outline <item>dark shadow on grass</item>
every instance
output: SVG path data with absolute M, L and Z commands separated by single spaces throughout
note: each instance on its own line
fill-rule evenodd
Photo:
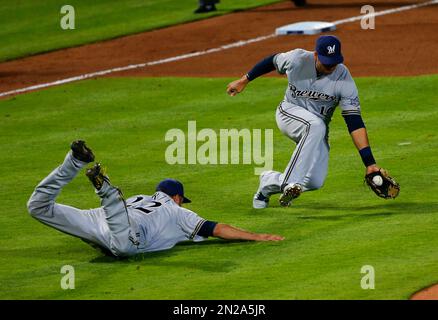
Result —
M 5 257 L 23 258 L 24 257 L 30 259 L 40 259 L 43 257 L 62 258 L 67 255 L 77 254 L 78 256 L 86 254 L 93 252 L 93 249 L 85 245 L 81 245 L 81 242 L 79 241 L 80 245 L 76 245 L 72 242 L 61 240 L 56 245 L 50 244 L 51 245 L 32 246 L 32 247 L 23 245 L 23 247 L 19 247 L 11 249 L 6 247 L 0 248 L 0 256 Z M 73 241 L 77 241 L 74 238 Z
M 338 220 L 348 218 L 362 219 L 380 217 L 386 217 L 396 215 L 417 214 L 438 214 L 438 203 L 434 202 L 417 203 L 401 202 L 394 200 L 382 200 L 382 204 L 376 205 L 356 207 L 349 207 L 335 204 L 325 205 L 323 203 L 311 204 L 300 206 L 300 209 L 308 207 L 309 212 L 315 212 L 322 213 L 318 215 L 313 214 L 309 215 L 298 216 L 297 219 L 310 220 L 314 219 L 321 220 Z M 341 213 L 334 215 L 324 215 L 324 211 L 337 211 Z M 364 213 L 364 211 L 379 211 L 375 212 Z M 348 210 L 348 214 L 344 212 Z
M 146 262 L 146 265 L 163 266 L 177 266 L 187 268 L 192 268 L 210 272 L 228 272 L 233 269 L 236 264 L 228 260 L 220 260 L 222 261 L 206 259 L 205 261 L 182 261 L 174 262 L 164 260 L 175 255 L 175 254 L 190 255 L 190 250 L 196 250 L 197 247 L 209 246 L 216 246 L 218 247 L 234 245 L 239 245 L 254 243 L 253 241 L 233 240 L 211 239 L 211 240 L 200 242 L 196 242 L 188 241 L 180 243 L 173 248 L 168 250 L 149 252 L 135 255 L 135 256 L 123 258 L 116 257 L 107 252 L 101 251 L 104 255 L 92 259 L 89 263 L 115 263 L 120 262 L 125 263 Z
M 326 220 L 330 221 L 339 220 L 347 218 L 366 218 L 379 217 L 390 216 L 394 213 L 390 212 L 383 212 L 379 213 L 361 214 L 343 214 L 339 215 L 323 216 L 301 216 L 297 217 L 298 219 L 307 220 Z
M 97 257 L 91 260 L 90 263 L 129 263 L 133 264 L 137 263 L 137 269 L 140 273 L 143 267 L 153 266 L 156 267 L 162 267 L 164 271 L 168 268 L 178 268 L 200 270 L 200 271 L 218 273 L 224 273 L 231 272 L 239 265 L 232 260 L 216 259 L 210 259 L 206 258 L 201 260 L 197 259 L 190 259 L 190 254 L 189 250 L 198 246 L 213 245 L 218 245 L 222 246 L 231 241 L 225 241 L 216 239 L 197 244 L 192 242 L 190 243 L 182 243 L 169 250 L 158 251 L 140 254 L 127 258 L 119 258 L 107 255 Z M 179 259 L 175 261 L 169 260 L 167 259 L 177 254 L 187 256 L 187 259 Z M 244 241 L 233 241 L 233 243 L 242 242 Z
M 97 257 L 96 257 L 89 261 L 91 263 L 113 263 L 123 261 L 128 261 L 128 259 L 119 258 L 112 255 L 104 254 L 104 255 Z
M 142 266 L 147 267 L 149 266 L 162 267 L 164 271 L 168 268 L 177 268 L 198 270 L 200 271 L 212 273 L 227 273 L 232 271 L 236 269 L 238 265 L 234 260 L 214 259 L 209 259 L 205 257 L 201 260 L 197 259 L 197 260 L 188 259 L 184 260 L 173 261 L 158 259 L 154 259 L 146 258 L 143 260 L 135 260 L 135 262 L 143 262 L 138 269 L 140 270 Z
M 246 243 L 253 243 L 253 241 L 243 240 L 225 240 L 216 238 L 206 241 L 199 242 L 187 241 L 179 243 L 176 247 L 184 247 L 186 246 L 190 247 L 195 246 L 199 246 L 224 245 L 236 244 L 241 243 L 239 244 Z

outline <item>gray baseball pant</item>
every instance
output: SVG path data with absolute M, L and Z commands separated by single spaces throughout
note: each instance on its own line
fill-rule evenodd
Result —
M 276 118 L 277 124 L 282 133 L 284 134 L 297 144 L 290 160 L 284 172 L 269 171 L 261 176 L 261 182 L 259 190 L 263 195 L 268 196 L 277 193 L 281 193 L 285 185 L 292 183 L 298 183 L 303 187 L 303 191 L 308 191 L 318 189 L 322 187 L 326 178 L 327 174 L 329 154 L 329 148 L 327 134 L 327 126 L 323 120 L 317 116 L 303 108 L 287 103 L 283 101 L 276 110 Z
M 75 159 L 70 151 L 65 158 L 64 162 L 39 183 L 30 198 L 27 204 L 28 210 L 31 216 L 43 223 L 63 232 L 80 238 L 88 242 L 94 243 L 110 251 L 117 256 L 127 256 L 137 253 L 137 248 L 135 244 L 137 243 L 136 233 L 133 226 L 124 201 L 118 189 L 105 182 L 100 190 L 95 191 L 100 196 L 102 207 L 94 209 L 84 210 L 61 204 L 55 202 L 56 198 L 64 186 L 69 183 L 87 163 Z

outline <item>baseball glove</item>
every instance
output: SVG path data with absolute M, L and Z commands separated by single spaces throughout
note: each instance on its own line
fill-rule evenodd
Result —
M 365 176 L 365 181 L 371 189 L 378 196 L 387 199 L 394 199 L 398 196 L 400 189 L 400 185 L 391 177 L 389 175 L 387 171 L 381 168 L 380 171 L 371 173 Z

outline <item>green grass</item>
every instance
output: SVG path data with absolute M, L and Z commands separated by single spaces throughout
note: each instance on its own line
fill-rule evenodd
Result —
M 258 177 L 253 174 L 254 165 L 169 165 L 164 162 L 164 153 L 169 143 L 164 141 L 165 132 L 172 127 L 187 131 L 187 120 L 196 120 L 198 128 L 272 128 L 274 132 L 274 169 L 283 170 L 291 154 L 292 144 L 276 127 L 274 112 L 286 85 L 283 79 L 263 78 L 252 83 L 242 95 L 232 98 L 225 95 L 225 87 L 230 79 L 139 79 L 135 78 L 91 80 L 19 96 L 0 102 L 1 179 L 0 184 L 0 298 L 29 299 L 345 299 L 406 299 L 416 290 L 438 281 L 436 262 L 438 258 L 438 170 L 438 141 L 437 136 L 438 106 L 435 98 L 438 76 L 424 76 L 412 78 L 366 78 L 357 80 L 365 119 L 375 155 L 380 165 L 390 170 L 402 186 L 400 197 L 392 202 L 378 198 L 363 185 L 364 168 L 349 136 L 338 109 L 331 125 L 331 153 L 329 175 L 323 189 L 302 195 L 291 208 L 280 208 L 275 196 L 269 209 L 258 211 L 251 208 L 252 196 L 258 185 Z M 84 138 L 108 169 L 113 182 L 128 195 L 153 192 L 155 184 L 164 177 L 174 177 L 184 181 L 187 195 L 194 201 L 188 207 L 206 218 L 228 223 L 259 232 L 270 232 L 284 235 L 287 240 L 277 243 L 227 242 L 212 239 L 202 244 L 181 244 L 171 250 L 143 255 L 120 261 L 104 256 L 81 241 L 40 224 L 26 213 L 26 202 L 36 184 L 61 162 L 72 139 Z M 59 202 L 83 208 L 97 207 L 99 202 L 85 176 L 81 174 L 60 194 Z M 60 287 L 61 267 L 67 264 L 75 266 L 77 289 L 64 291 Z M 376 290 L 362 290 L 360 285 L 362 265 L 373 265 L 376 273 Z
M 67 47 L 75 46 L 154 29 L 185 22 L 192 21 L 271 3 L 279 1 L 271 0 L 224 0 L 217 6 L 218 11 L 206 14 L 193 14 L 197 6 L 197 0 L 92 0 L 73 0 L 67 2 L 63 0 L 34 0 L 12 1 L 0 0 L 0 19 L 2 28 L 0 30 L 0 61 L 8 60 L 20 57 Z M 67 4 L 72 5 L 75 10 L 75 30 L 63 30 L 60 25 L 61 18 L 66 14 L 61 14 L 61 7 Z

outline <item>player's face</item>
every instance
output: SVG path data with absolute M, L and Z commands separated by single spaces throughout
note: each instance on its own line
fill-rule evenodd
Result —
M 331 74 L 336 68 L 337 64 L 330 65 L 326 65 L 321 63 L 321 65 L 322 73 L 327 74 Z
M 175 195 L 173 196 L 172 197 L 172 198 L 175 202 L 177 205 L 182 206 L 184 198 L 179 195 Z
M 337 65 L 338 64 L 328 65 L 322 64 L 318 58 L 318 57 L 315 51 L 316 68 L 319 73 L 326 74 L 326 75 L 330 74 L 336 69 Z

